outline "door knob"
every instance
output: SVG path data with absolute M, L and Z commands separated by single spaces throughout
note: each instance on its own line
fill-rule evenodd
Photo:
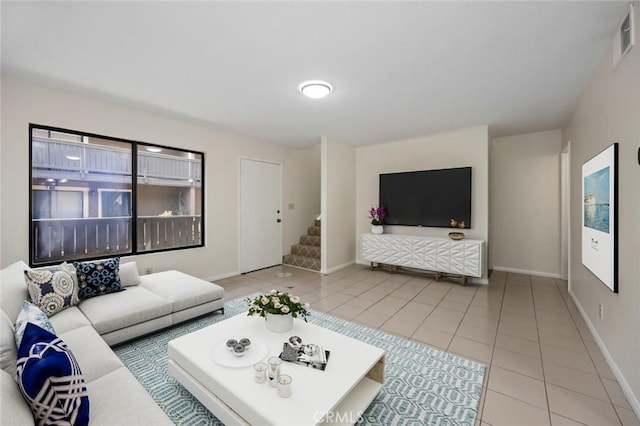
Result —
M 277 220 L 277 223 L 281 223 L 282 221 L 279 217 Z

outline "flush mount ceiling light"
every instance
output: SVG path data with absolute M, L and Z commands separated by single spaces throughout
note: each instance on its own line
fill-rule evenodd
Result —
M 146 149 L 148 152 L 157 153 L 161 152 L 162 150 L 161 148 L 153 147 L 146 147 Z
M 330 94 L 333 90 L 332 86 L 328 83 L 323 81 L 317 80 L 313 80 L 309 81 L 305 81 L 299 85 L 299 91 L 306 96 L 310 98 L 317 99 L 322 98 Z

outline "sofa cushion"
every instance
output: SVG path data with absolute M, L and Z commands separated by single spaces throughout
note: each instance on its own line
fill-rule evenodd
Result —
M 81 311 L 89 320 L 99 334 L 103 334 L 147 321 L 171 313 L 171 305 L 165 300 L 139 285 L 127 289 L 127 291 L 109 294 L 100 297 L 83 300 L 78 306 Z
M 31 301 L 43 311 L 47 316 L 51 316 L 60 312 L 65 309 L 78 303 L 78 293 L 76 271 L 74 267 L 65 262 L 55 267 L 38 270 L 28 270 L 24 271 L 25 280 Z
M 123 291 L 119 275 L 119 257 L 88 262 L 74 262 L 74 266 L 77 271 L 80 299 L 85 299 L 118 292 Z
M 170 302 L 172 306 L 172 313 L 205 303 L 223 298 L 224 296 L 224 289 L 218 285 L 175 270 L 141 276 L 142 286 Z
M 132 262 L 122 263 L 121 262 L 119 271 L 120 279 L 122 286 L 126 287 L 138 285 L 141 283 L 138 272 L 137 265 L 135 261 Z
M 62 339 L 30 322 L 26 327 L 23 340 L 18 350 L 17 375 L 19 388 L 29 405 L 37 423 L 48 425 L 67 423 L 75 425 L 89 425 L 89 399 L 85 382 L 77 361 L 72 353 Z
M 37 325 L 53 334 L 57 333 L 45 313 L 41 311 L 38 307 L 25 300 L 23 302 L 21 310 L 16 321 L 14 334 L 16 347 L 19 348 L 28 323 L 31 323 Z
M 24 279 L 24 270 L 29 269 L 28 265 L 22 261 L 20 261 L 3 268 L 0 274 L 0 292 L 2 296 L 0 299 L 0 307 L 7 315 L 12 322 L 15 323 L 23 301 L 29 299 L 27 288 Z
M 64 341 L 73 353 L 82 371 L 85 381 L 88 383 L 123 366 L 122 362 L 101 337 L 90 325 L 89 325 L 63 333 L 58 334 Z
M 11 375 L 11 377 L 15 377 L 15 369 L 17 358 L 17 348 L 15 342 L 14 326 L 4 312 L 5 311 L 0 311 L 0 369 Z M 4 424 L 1 421 L 0 424 Z
M 5 371 L 0 371 L 0 399 L 2 402 L 2 408 L 0 411 L 0 425 L 33 425 L 34 421 L 33 416 L 28 406 L 23 398 L 18 386 L 12 375 Z
M 78 328 L 91 325 L 90 321 L 83 314 L 77 306 L 73 306 L 49 318 L 50 321 L 56 331 L 56 334 L 60 336 L 66 332 Z
M 91 426 L 110 426 L 114 425 L 141 426 L 151 425 L 155 426 L 174 425 L 170 420 L 125 366 L 119 369 L 88 383 L 89 394 L 91 401 L 100 401 L 100 404 L 92 404 L 91 421 Z

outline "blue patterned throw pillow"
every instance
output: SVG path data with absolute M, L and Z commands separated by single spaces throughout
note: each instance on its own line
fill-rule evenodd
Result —
M 119 275 L 119 265 L 120 257 L 88 262 L 74 262 L 74 266 L 77 272 L 80 299 L 85 299 L 126 290 L 122 287 Z
M 17 373 L 18 385 L 32 412 L 37 425 L 67 424 L 72 425 L 89 425 L 89 399 L 85 381 L 76 359 L 65 343 L 58 337 L 32 323 L 28 323 L 24 335 L 22 342 L 18 350 Z
M 16 346 L 16 348 L 19 348 L 28 323 L 32 323 L 54 334 L 56 333 L 53 326 L 45 313 L 33 304 L 25 300 L 18 315 L 14 329 L 14 335 Z
M 47 316 L 51 316 L 65 309 L 78 303 L 78 290 L 76 282 L 76 271 L 73 266 L 65 262 L 55 267 L 39 270 L 25 270 L 24 273 L 31 301 L 43 311 Z

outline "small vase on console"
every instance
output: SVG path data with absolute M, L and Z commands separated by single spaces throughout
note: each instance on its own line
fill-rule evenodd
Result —
M 371 230 L 372 234 L 383 234 L 384 230 L 384 226 L 382 225 L 372 225 Z
M 379 207 L 372 207 L 369 211 L 369 217 L 371 220 L 372 228 L 371 229 L 372 234 L 383 234 L 384 230 L 383 226 L 384 222 L 384 218 L 387 216 L 386 211 L 384 205 L 380 205 Z

